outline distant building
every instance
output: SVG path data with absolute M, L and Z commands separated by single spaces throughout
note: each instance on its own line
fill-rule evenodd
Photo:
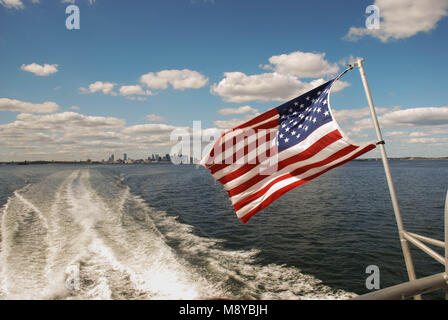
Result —
M 128 160 L 127 159 L 127 153 L 124 153 L 123 158 L 124 161 Z

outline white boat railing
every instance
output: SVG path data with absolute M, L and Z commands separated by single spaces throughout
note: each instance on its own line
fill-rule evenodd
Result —
M 385 300 L 408 299 L 425 293 L 429 293 L 441 289 L 445 290 L 445 299 L 448 299 L 448 191 L 447 193 L 445 207 L 444 221 L 445 229 L 445 241 L 436 240 L 431 238 L 404 231 L 404 238 L 429 255 L 441 264 L 445 266 L 445 272 L 411 281 L 356 297 L 352 300 Z M 443 257 L 427 246 L 423 242 L 436 246 L 441 247 L 445 249 L 445 257 Z
M 417 300 L 421 300 L 421 294 L 431 292 L 440 289 L 445 289 L 445 297 L 448 301 L 448 191 L 446 196 L 444 221 L 445 241 L 438 240 L 406 231 L 404 227 L 400 210 L 398 203 L 385 149 L 385 143 L 382 136 L 370 89 L 367 80 L 363 64 L 364 58 L 358 58 L 357 62 L 349 67 L 351 69 L 358 66 L 376 133 L 384 167 L 392 203 L 396 220 L 400 241 L 408 275 L 410 281 L 392 287 L 383 289 L 357 297 L 356 299 L 404 299 L 412 297 Z M 408 243 L 409 242 L 427 254 L 438 262 L 445 266 L 445 272 L 420 279 L 416 279 L 414 267 Z M 445 249 L 444 257 L 428 247 L 425 243 L 436 246 L 441 247 Z

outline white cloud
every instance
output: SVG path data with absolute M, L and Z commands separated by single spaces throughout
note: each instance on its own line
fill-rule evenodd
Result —
M 408 140 L 408 143 L 415 144 L 434 145 L 444 145 L 448 144 L 448 138 L 444 137 L 440 137 L 436 138 L 413 138 Z
M 296 51 L 288 54 L 283 54 L 271 57 L 269 60 L 272 66 L 271 68 L 281 74 L 290 74 L 302 78 L 315 78 L 327 76 L 335 76 L 339 71 L 339 66 L 335 63 L 332 64 L 324 59 L 326 53 L 316 53 Z M 269 66 L 264 65 L 263 69 L 269 69 Z
M 164 117 L 159 115 L 153 114 L 149 114 L 146 116 L 146 120 L 151 122 L 156 121 L 164 121 L 167 119 Z
M 181 70 L 163 70 L 156 73 L 150 72 L 141 76 L 140 78 L 140 82 L 145 85 L 149 88 L 154 89 L 166 89 L 170 85 L 176 90 L 192 89 L 196 89 L 204 87 L 208 82 L 208 78 L 196 71 L 191 70 L 187 69 Z
M 0 111 L 24 112 L 29 113 L 49 113 L 56 112 L 60 106 L 54 102 L 46 102 L 38 104 L 34 103 L 26 102 L 14 99 L 0 98 Z
M 375 0 L 374 4 L 380 9 L 380 14 L 381 18 L 380 29 L 371 29 L 355 27 L 351 27 L 348 33 L 345 37 L 347 40 L 356 41 L 364 36 L 369 35 L 377 38 L 384 42 L 391 40 L 402 39 L 411 37 L 421 32 L 428 32 L 436 28 L 437 24 L 442 18 L 448 14 L 448 0 L 396 0 L 392 1 L 388 0 Z
M 365 108 L 354 109 L 344 110 L 332 110 L 333 113 L 338 123 L 343 123 L 353 119 L 361 119 L 370 116 L 370 111 L 369 107 L 365 107 Z M 381 107 L 377 107 L 375 108 L 377 115 L 380 115 L 388 112 L 401 110 L 400 109 L 403 107 L 399 106 L 396 106 L 392 107 L 385 108 Z
M 119 91 L 121 96 L 138 95 L 152 95 L 153 93 L 151 91 L 147 90 L 146 91 L 142 89 L 143 88 L 139 85 L 124 85 L 120 87 Z
M 61 0 L 61 3 L 69 3 L 73 4 L 77 1 L 75 0 Z M 97 1 L 95 0 L 88 0 L 89 4 L 92 5 Z
M 132 134 L 168 134 L 168 137 L 171 132 L 177 128 L 177 127 L 165 124 L 144 124 L 140 125 L 136 125 L 128 127 L 122 130 L 123 133 Z
M 246 114 L 251 114 L 249 113 L 257 114 L 259 111 L 257 109 L 253 108 L 250 106 L 242 106 L 238 108 L 223 108 L 217 111 L 218 114 L 225 115 L 231 115 Z
M 403 128 L 424 127 L 428 126 L 435 127 L 448 125 L 448 107 L 426 107 L 422 108 L 413 108 L 388 112 L 379 117 L 379 121 L 382 128 L 397 128 L 401 127 Z M 372 124 L 370 119 L 362 119 L 355 122 L 355 124 L 360 130 Z
M 79 89 L 81 93 L 95 93 L 100 91 L 104 94 L 117 95 L 117 93 L 113 91 L 114 87 L 115 87 L 115 83 L 107 82 L 97 81 L 89 85 L 87 89 L 82 87 L 80 88 Z
M 228 130 L 236 127 L 251 119 L 254 116 L 250 116 L 250 115 L 243 118 L 235 118 L 228 120 L 217 120 L 213 122 L 213 125 L 220 129 L 223 129 Z
M 260 65 L 261 69 L 273 71 L 260 74 L 248 75 L 242 72 L 224 72 L 224 78 L 218 83 L 211 85 L 211 92 L 220 96 L 224 101 L 229 102 L 239 103 L 251 101 L 283 101 L 291 99 L 309 91 L 318 86 L 326 82 L 323 77 L 330 76 L 335 76 L 339 71 L 338 63 L 330 63 L 325 59 L 325 53 L 314 53 L 297 51 L 287 54 L 272 56 L 269 60 L 270 64 L 266 65 Z M 348 82 L 338 80 L 334 85 L 332 89 L 333 93 L 339 91 L 350 85 Z M 310 81 L 303 81 L 302 78 L 318 78 Z
M 380 126 L 386 139 L 387 143 L 392 145 L 392 150 L 408 156 L 413 156 L 418 155 L 418 150 L 412 151 L 410 145 L 421 144 L 421 149 L 424 145 L 431 146 L 438 146 L 438 148 L 433 150 L 433 154 L 437 154 L 440 156 L 446 156 L 443 151 L 448 149 L 447 142 L 448 130 L 448 107 L 427 107 L 403 109 L 403 107 L 396 106 L 385 108 L 376 108 Z M 376 141 L 376 136 L 368 107 L 355 110 L 333 110 L 336 120 L 341 126 L 343 131 L 357 141 L 360 137 L 369 141 Z
M 0 4 L 7 8 L 22 9 L 24 8 L 24 5 L 22 1 L 20 0 L 0 0 Z
M 211 86 L 211 92 L 220 96 L 227 102 L 241 103 L 251 101 L 283 101 L 288 100 L 307 92 L 320 85 L 326 82 L 324 79 L 317 79 L 310 82 L 303 82 L 296 77 L 291 75 L 277 73 L 277 72 L 254 75 L 247 75 L 241 72 L 226 72 L 223 79 L 218 83 Z M 338 81 L 333 88 L 333 92 L 339 91 L 349 85 L 346 81 Z
M 32 130 L 38 130 L 54 132 L 73 132 L 79 130 L 91 129 L 94 130 L 117 129 L 125 126 L 125 121 L 121 119 L 112 117 L 88 116 L 73 112 L 64 112 L 60 113 L 56 113 L 45 115 L 36 115 L 28 113 L 22 113 L 17 116 L 17 121 L 0 126 L 1 129 Z
M 147 101 L 147 98 L 146 97 L 138 96 L 126 96 L 126 99 L 136 101 Z
M 22 64 L 21 69 L 21 70 L 33 73 L 34 74 L 40 76 L 47 76 L 55 73 L 58 72 L 58 65 L 56 64 L 44 64 L 43 66 L 36 63 L 33 63 L 28 65 Z

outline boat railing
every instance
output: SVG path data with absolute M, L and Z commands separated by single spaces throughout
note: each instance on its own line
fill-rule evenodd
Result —
M 448 300 L 448 191 L 445 202 L 444 219 L 444 223 L 445 241 L 436 240 L 428 237 L 405 231 L 402 231 L 402 237 L 430 256 L 445 267 L 444 272 L 419 279 L 414 280 L 386 288 L 382 289 L 353 298 L 355 300 L 393 300 L 415 298 L 420 299 L 422 294 L 429 293 L 438 290 L 445 290 L 445 299 Z M 440 247 L 445 249 L 444 257 L 439 254 L 425 244 L 427 244 Z

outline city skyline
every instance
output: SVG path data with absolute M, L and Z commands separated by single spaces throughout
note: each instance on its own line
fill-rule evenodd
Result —
M 173 145 L 171 134 L 176 130 L 193 131 L 193 121 L 201 121 L 201 131 L 206 136 L 216 136 L 257 115 L 307 91 L 342 72 L 357 56 L 366 58 L 365 67 L 390 157 L 446 157 L 448 148 L 448 91 L 444 91 L 448 26 L 448 5 L 446 0 L 415 1 L 405 0 L 393 7 L 383 0 L 346 2 L 342 5 L 321 0 L 310 4 L 293 1 L 198 1 L 184 0 L 159 2 L 113 1 L 95 0 L 62 1 L 0 0 L 0 99 L 0 162 L 45 160 L 68 161 L 79 159 L 102 160 L 106 154 L 127 154 L 128 159 L 145 159 L 147 153 L 169 154 Z M 331 95 L 331 105 L 336 119 L 348 136 L 358 142 L 376 140 L 358 70 L 354 69 L 343 77 Z M 372 3 L 380 8 L 381 24 L 378 30 L 365 29 L 366 9 Z M 66 7 L 71 4 L 78 6 L 80 13 L 80 30 L 69 30 L 66 26 Z M 364 155 L 368 158 L 380 157 L 377 150 Z

